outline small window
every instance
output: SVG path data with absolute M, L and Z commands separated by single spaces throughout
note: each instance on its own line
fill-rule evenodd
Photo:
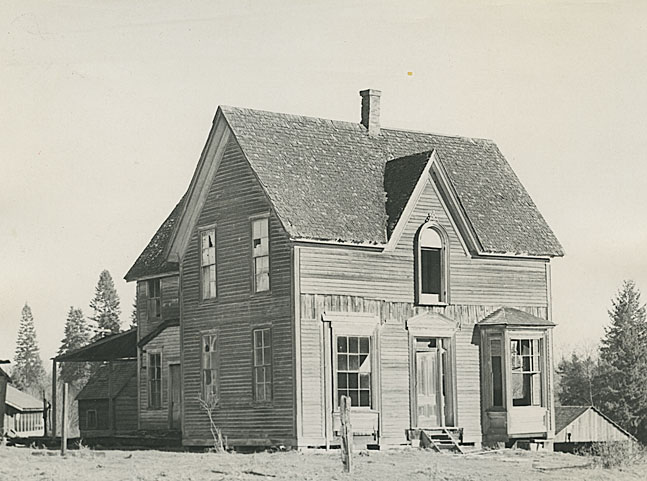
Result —
M 149 408 L 157 409 L 161 407 L 161 384 L 162 378 L 161 353 L 149 353 L 148 358 L 148 368 L 149 390 Z
M 161 298 L 160 279 L 152 279 L 148 281 L 148 305 L 149 317 L 152 318 L 161 317 Z
M 202 390 L 203 396 L 206 401 L 219 401 L 219 396 L 218 361 L 217 334 L 207 334 L 202 336 Z
M 215 228 L 201 231 L 201 273 L 202 299 L 216 298 L 216 247 Z
M 254 351 L 253 355 L 254 377 L 254 399 L 258 402 L 269 402 L 272 398 L 272 361 L 271 338 L 271 328 L 253 330 Z
M 513 406 L 541 406 L 542 402 L 541 355 L 541 339 L 511 339 L 511 372 L 512 394 Z
M 254 292 L 268 291 L 270 289 L 269 272 L 269 247 L 268 222 L 268 218 L 257 219 L 252 221 L 252 246 L 253 268 L 253 274 Z
M 371 382 L 371 373 L 370 336 L 337 336 L 336 341 L 337 371 L 337 404 L 341 405 L 341 395 L 350 397 L 352 407 L 372 407 Z
M 490 339 L 490 351 L 492 370 L 492 406 L 497 407 L 503 407 L 503 390 L 502 367 L 502 361 L 503 357 L 502 348 L 502 339 Z
M 86 429 L 90 430 L 93 429 L 97 429 L 97 411 L 93 409 L 88 409 L 86 412 Z
M 433 304 L 446 302 L 447 269 L 446 248 L 438 226 L 426 226 L 422 227 L 418 235 L 417 244 L 417 253 L 418 291 L 417 296 L 419 304 Z

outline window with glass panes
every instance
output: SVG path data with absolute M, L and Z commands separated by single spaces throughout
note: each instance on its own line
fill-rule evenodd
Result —
M 370 336 L 337 336 L 336 340 L 337 374 L 337 401 L 340 405 L 341 396 L 348 396 L 351 400 L 351 407 L 372 407 L 371 382 L 371 373 Z
M 148 303 L 149 317 L 153 318 L 161 316 L 161 298 L 160 279 L 150 279 L 148 282 Z
M 511 351 L 511 370 L 512 396 L 513 406 L 542 406 L 541 351 L 541 339 L 511 339 L 510 349 Z
M 162 376 L 161 353 L 149 353 L 148 358 L 148 368 L 149 390 L 149 408 L 161 408 L 161 386 Z
M 270 289 L 269 278 L 269 247 L 268 220 L 266 217 L 261 219 L 256 219 L 252 221 L 252 246 L 253 268 L 253 274 L 254 292 L 266 291 Z
M 215 228 L 214 228 L 201 231 L 201 273 L 202 299 L 207 299 L 216 297 L 216 249 Z
M 217 335 L 213 333 L 202 336 L 202 391 L 205 401 L 217 400 L 219 395 L 218 382 Z
M 254 346 L 253 353 L 254 387 L 254 397 L 255 401 L 262 402 L 270 401 L 272 398 L 272 361 L 271 338 L 271 331 L 269 327 L 262 329 L 253 330 L 253 338 Z

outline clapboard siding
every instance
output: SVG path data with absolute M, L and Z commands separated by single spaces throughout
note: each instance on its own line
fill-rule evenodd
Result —
M 180 336 L 179 327 L 175 326 L 166 329 L 145 345 L 142 352 L 143 360 L 142 367 L 139 378 L 140 380 L 139 384 L 140 394 L 139 398 L 140 406 L 140 428 L 146 430 L 161 430 L 168 429 L 169 425 L 168 396 L 169 382 L 169 364 L 175 364 L 180 363 Z M 162 366 L 161 401 L 160 408 L 149 408 L 148 385 L 148 353 L 160 351 Z
M 149 317 L 148 306 L 149 297 L 147 285 L 148 280 L 137 281 L 137 294 L 136 299 L 138 323 L 138 338 L 140 339 L 152 331 L 165 320 L 179 318 L 179 275 L 163 277 L 160 280 L 161 310 L 161 315 L 155 318 Z
M 457 426 L 464 429 L 464 441 L 481 443 L 480 366 L 476 323 L 497 309 L 498 305 L 452 305 L 445 307 L 421 307 L 409 302 L 391 302 L 379 299 L 346 295 L 305 294 L 300 295 L 303 396 L 302 400 L 304 435 L 312 444 L 325 442 L 325 412 L 323 360 L 324 350 L 322 339 L 322 313 L 327 312 L 370 313 L 377 315 L 380 320 L 379 336 L 379 355 L 380 397 L 378 405 L 381 413 L 381 442 L 388 444 L 397 444 L 405 441 L 405 430 L 411 427 L 410 410 L 410 362 L 409 335 L 406 329 L 406 320 L 426 312 L 439 312 L 457 322 L 457 330 L 455 336 L 455 373 Z M 545 306 L 515 306 L 540 318 L 547 318 L 549 312 Z
M 471 305 L 546 306 L 548 301 L 545 261 L 537 259 L 501 258 L 485 258 L 473 257 L 466 252 L 432 184 L 428 182 L 394 250 L 390 252 L 370 251 L 323 246 L 305 246 L 301 249 L 300 264 L 300 292 L 315 294 L 330 294 L 360 296 L 395 302 L 414 302 L 414 235 L 432 212 L 438 222 L 448 233 L 450 258 L 449 291 L 451 304 Z
M 287 444 L 295 442 L 293 332 L 291 248 L 288 238 L 251 169 L 235 141 L 229 141 L 183 258 L 181 279 L 182 299 L 183 383 L 184 406 L 183 435 L 186 444 L 206 444 L 211 438 L 208 420 L 198 401 L 201 395 L 201 335 L 207 331 L 217 332 L 220 363 L 220 402 L 214 414 L 216 422 L 231 444 Z M 256 404 L 253 399 L 252 330 L 261 327 L 271 327 L 272 340 L 273 398 L 271 403 Z M 250 216 L 269 214 L 270 246 L 270 292 L 252 293 L 251 223 Z M 201 227 L 216 225 L 217 298 L 206 300 L 200 298 L 199 231 Z

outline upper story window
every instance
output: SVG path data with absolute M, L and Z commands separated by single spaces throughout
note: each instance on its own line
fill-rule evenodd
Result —
M 268 291 L 270 289 L 269 270 L 269 251 L 268 218 L 260 218 L 252 221 L 252 247 L 253 269 L 253 288 L 254 292 Z
M 426 224 L 418 232 L 416 257 L 417 263 L 417 298 L 418 304 L 434 304 L 447 302 L 448 267 L 446 237 L 439 226 Z
M 201 231 L 201 275 L 202 299 L 216 298 L 216 248 L 215 227 Z
M 151 279 L 147 281 L 148 299 L 148 313 L 150 318 L 155 318 L 161 316 L 161 296 L 160 279 Z

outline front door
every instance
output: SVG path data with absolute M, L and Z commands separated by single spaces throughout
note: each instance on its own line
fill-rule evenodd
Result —
M 425 428 L 451 426 L 453 422 L 453 410 L 451 396 L 451 389 L 447 389 L 450 376 L 449 371 L 451 364 L 448 360 L 448 349 L 444 346 L 449 343 L 443 338 L 416 338 L 415 343 L 415 401 L 416 427 Z
M 180 364 L 169 364 L 169 377 L 170 381 L 169 388 L 169 428 L 177 430 L 181 429 L 181 373 Z

